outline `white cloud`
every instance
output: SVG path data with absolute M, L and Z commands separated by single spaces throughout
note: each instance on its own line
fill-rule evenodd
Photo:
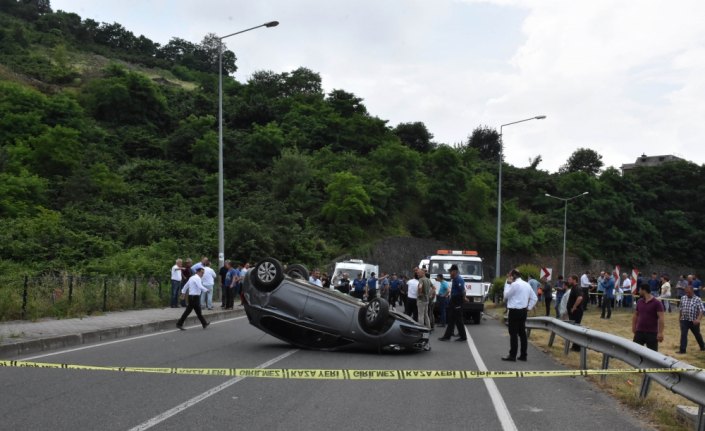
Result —
M 453 143 L 465 139 L 478 125 L 496 126 L 543 113 L 547 119 L 504 128 L 507 161 L 523 167 L 531 156 L 543 155 L 543 168 L 555 170 L 579 147 L 590 147 L 602 154 L 607 165 L 631 163 L 638 155 L 675 153 L 699 163 L 705 163 L 705 147 L 698 145 L 705 134 L 705 66 L 705 28 L 700 22 L 705 13 L 705 3 L 698 0 L 664 1 L 658 0 L 465 0 L 393 0 L 385 1 L 245 0 L 151 1 L 124 0 L 118 4 L 83 0 L 53 0 L 51 6 L 103 21 L 120 23 L 133 32 L 165 44 L 172 36 L 199 42 L 206 33 L 226 34 L 277 18 L 282 23 L 278 28 L 258 30 L 226 40 L 238 57 L 238 79 L 245 80 L 257 69 L 286 71 L 302 65 L 322 74 L 325 89 L 342 88 L 364 98 L 370 112 L 394 124 L 411 121 L 424 121 L 439 142 Z

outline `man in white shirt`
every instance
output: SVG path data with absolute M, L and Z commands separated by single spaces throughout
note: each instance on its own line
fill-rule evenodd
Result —
M 623 303 L 624 308 L 631 308 L 632 304 L 632 283 L 627 273 L 622 274 L 623 279 L 622 284 L 622 292 L 624 296 Z
M 311 273 L 309 278 L 309 282 L 319 287 L 322 287 L 322 283 L 320 279 L 320 272 L 316 267 Z
M 210 266 L 210 262 L 207 258 L 203 266 L 204 272 L 202 279 L 202 284 L 208 291 L 201 294 L 200 303 L 207 306 L 207 310 L 213 310 L 213 306 L 212 301 L 215 281 L 217 277 L 217 275 L 214 270 Z
M 406 314 L 412 317 L 416 321 L 418 321 L 418 310 L 417 306 L 418 288 L 419 282 L 416 273 L 418 268 L 414 268 L 414 277 L 410 278 L 407 283 L 407 302 L 405 308 Z
M 180 259 L 176 259 L 175 264 L 171 269 L 171 297 L 170 304 L 171 308 L 178 308 L 179 290 L 181 286 L 182 274 L 182 259 L 178 258 Z
M 580 286 L 583 296 L 583 301 L 582 301 L 584 305 L 583 309 L 587 312 L 587 305 L 590 298 L 589 292 L 591 284 L 590 281 L 590 271 L 586 271 L 581 277 L 580 282 Z
M 514 269 L 507 276 L 507 280 L 504 290 L 504 297 L 507 304 L 508 312 L 508 329 L 510 337 L 510 350 L 509 355 L 501 358 L 504 361 L 527 360 L 527 340 L 525 323 L 527 318 L 527 312 L 534 308 L 538 300 L 537 295 L 526 281 L 522 280 L 520 272 Z M 521 341 L 521 347 L 520 356 L 517 358 L 518 341 Z
M 183 324 L 192 310 L 196 312 L 196 314 L 205 330 L 210 323 L 203 318 L 201 311 L 200 302 L 201 293 L 209 291 L 203 285 L 201 280 L 204 274 L 204 268 L 202 267 L 197 270 L 195 275 L 191 276 L 185 285 L 182 290 L 182 295 L 188 293 L 188 305 L 184 312 L 176 324 L 177 328 L 184 330 Z

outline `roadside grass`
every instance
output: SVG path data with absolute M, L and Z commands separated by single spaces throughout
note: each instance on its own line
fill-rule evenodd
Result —
M 677 405 L 694 405 L 692 402 L 664 388 L 655 382 L 651 383 L 649 395 L 643 400 L 639 398 L 639 391 L 643 378 L 636 375 L 615 375 L 606 377 L 603 381 L 601 376 L 590 376 L 585 378 L 607 392 L 625 406 L 633 410 L 636 416 L 646 421 L 658 430 L 677 431 L 686 431 L 690 429 L 677 415 L 676 410 Z M 664 354 L 684 361 L 696 367 L 705 368 L 705 354 L 699 350 L 694 338 L 690 335 L 687 355 L 680 355 L 675 353 L 679 348 L 680 333 L 679 322 L 679 315 L 675 310 L 671 313 L 665 313 L 666 321 L 664 333 L 664 340 L 659 346 L 659 351 Z M 600 319 L 600 311 L 596 305 L 590 305 L 583 318 L 582 325 L 589 328 L 631 339 L 632 335 L 631 329 L 632 309 L 615 309 L 610 320 Z M 552 347 L 548 347 L 550 332 L 541 330 L 532 330 L 530 340 L 536 347 L 549 354 L 560 363 L 570 368 L 580 368 L 579 352 L 571 352 L 564 356 L 564 342 L 557 336 Z M 588 369 L 600 369 L 602 365 L 602 354 L 588 350 Z M 610 368 L 633 368 L 627 364 L 615 359 L 610 359 Z M 535 316 L 543 316 L 545 312 L 544 304 L 538 304 Z M 494 307 L 497 314 L 504 310 L 500 307 Z M 530 311 L 529 317 L 535 317 Z M 555 316 L 554 310 L 551 315 Z

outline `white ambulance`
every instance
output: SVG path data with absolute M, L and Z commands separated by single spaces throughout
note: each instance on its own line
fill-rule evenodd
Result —
M 469 301 L 464 303 L 463 310 L 464 320 L 472 320 L 479 325 L 484 309 L 484 302 L 488 294 L 491 283 L 484 281 L 482 260 L 476 251 L 464 250 L 439 250 L 434 254 L 420 261 L 419 267 L 426 269 L 437 291 L 440 284 L 435 278 L 440 273 L 447 282 L 451 283 L 449 269 L 454 264 L 458 266 L 459 272 L 465 283 L 466 297 Z
M 364 280 L 370 277 L 371 273 L 375 273 L 376 278 L 379 276 L 379 266 L 373 264 L 367 263 L 360 259 L 350 259 L 345 261 L 337 262 L 334 269 L 331 280 L 331 289 L 333 289 L 338 283 L 343 273 L 348 273 L 349 277 L 350 283 L 357 278 L 357 275 L 361 273 Z

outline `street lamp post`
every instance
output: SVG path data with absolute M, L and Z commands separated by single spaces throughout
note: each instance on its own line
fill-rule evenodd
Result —
M 500 144 L 499 159 L 497 205 L 497 228 L 496 251 L 496 271 L 495 278 L 500 278 L 500 269 L 501 237 L 501 220 L 502 214 L 501 210 L 502 196 L 502 179 L 503 145 L 503 127 L 532 120 L 538 120 L 545 119 L 546 115 L 541 115 L 505 124 L 500 125 L 499 144 Z
M 223 108 L 222 104 L 223 94 L 222 61 L 223 45 L 223 40 L 232 36 L 263 27 L 274 27 L 278 25 L 279 21 L 272 21 L 257 26 L 223 36 L 219 38 L 219 64 L 219 112 L 218 116 L 219 138 L 219 156 L 218 167 L 219 171 L 218 182 L 218 220 L 219 224 L 218 228 L 219 254 L 219 268 L 223 267 L 225 259 L 224 244 L 224 197 L 223 150 Z
M 561 274 L 564 278 L 565 276 L 566 246 L 567 230 L 567 210 L 569 201 L 589 194 L 589 192 L 585 192 L 580 194 L 569 198 L 562 198 L 551 195 L 547 193 L 544 195 L 547 197 L 553 198 L 564 202 L 565 205 L 564 210 L 564 225 L 563 246 L 563 250 L 562 265 Z

